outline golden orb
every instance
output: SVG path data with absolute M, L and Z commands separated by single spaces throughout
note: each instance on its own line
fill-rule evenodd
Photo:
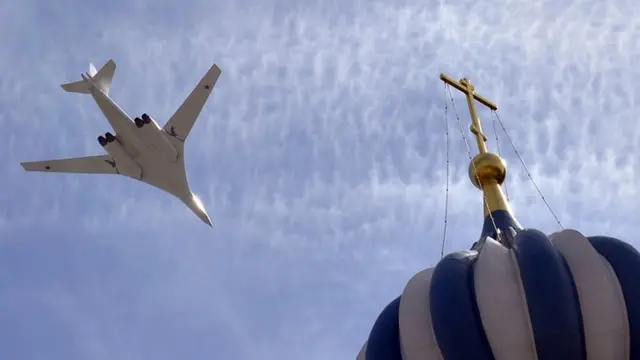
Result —
M 487 184 L 494 180 L 499 186 L 503 183 L 506 177 L 506 164 L 502 158 L 495 154 L 487 152 L 488 153 L 482 153 L 477 155 L 473 158 L 469 167 L 469 173 L 470 179 L 474 186 L 482 190 L 482 184 Z

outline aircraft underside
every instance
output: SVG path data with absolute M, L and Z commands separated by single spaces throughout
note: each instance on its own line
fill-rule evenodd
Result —
M 160 161 L 177 162 L 180 154 L 174 145 L 168 140 L 168 136 L 163 129 L 158 126 L 154 119 L 145 113 L 140 117 L 136 117 L 133 122 L 135 126 L 134 130 L 123 135 L 117 134 L 115 135 L 110 132 L 100 135 L 97 139 L 99 144 L 119 163 L 137 162 L 142 157 L 153 157 Z M 130 141 L 131 137 L 136 137 L 136 141 Z M 143 146 L 134 146 L 138 144 Z
M 207 100 L 221 72 L 217 64 L 212 66 L 176 111 L 162 127 L 150 116 L 146 113 L 132 119 L 108 96 L 116 66 L 114 60 L 110 60 L 98 71 L 91 65 L 88 73 L 82 75 L 80 80 L 61 85 L 65 91 L 91 95 L 114 130 L 97 137 L 98 143 L 108 154 L 72 158 L 25 162 L 21 163 L 25 170 L 63 173 L 106 174 L 117 174 L 126 176 L 142 181 L 165 191 L 179 198 L 204 222 L 211 226 L 211 222 L 200 200 L 191 192 L 187 180 L 183 157 L 184 143 Z

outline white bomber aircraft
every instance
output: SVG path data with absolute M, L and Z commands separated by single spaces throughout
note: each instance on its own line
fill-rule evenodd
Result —
M 26 171 L 97 174 L 120 174 L 150 184 L 177 197 L 187 205 L 202 221 L 211 226 L 211 221 L 200 199 L 191 192 L 187 179 L 184 158 L 184 143 L 195 122 L 202 110 L 221 72 L 220 68 L 215 63 L 207 72 L 183 103 L 162 128 L 146 113 L 132 119 L 108 96 L 116 66 L 114 60 L 109 60 L 98 72 L 91 63 L 87 74 L 81 74 L 82 80 L 61 85 L 64 90 L 68 92 L 91 94 L 100 109 L 114 130 L 115 134 L 108 132 L 96 139 L 108 154 L 105 155 L 20 163 Z

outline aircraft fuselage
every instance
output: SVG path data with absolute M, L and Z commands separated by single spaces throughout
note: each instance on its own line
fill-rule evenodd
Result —
M 190 202 L 192 195 L 187 182 L 182 151 L 183 147 L 178 148 L 171 141 L 172 136 L 162 129 L 153 118 L 144 113 L 142 117 L 133 119 L 106 94 L 96 86 L 91 86 L 90 92 L 96 103 L 115 132 L 112 139 L 108 137 L 113 134 L 108 133 L 103 137 L 106 142 L 99 140 L 105 151 L 114 158 L 115 166 L 119 173 L 150 184 L 174 195 L 186 202 Z

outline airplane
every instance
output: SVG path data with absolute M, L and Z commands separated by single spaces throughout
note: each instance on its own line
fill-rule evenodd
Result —
M 146 183 L 169 193 L 178 198 L 207 225 L 213 226 L 201 200 L 191 191 L 187 179 L 184 158 L 184 144 L 196 120 L 200 114 L 221 73 L 220 68 L 214 63 L 183 103 L 162 128 L 147 112 L 138 117 L 132 118 L 109 97 L 109 93 L 116 67 L 115 63 L 111 58 L 99 71 L 90 63 L 88 72 L 81 75 L 81 80 L 60 85 L 66 92 L 90 94 L 94 99 L 113 129 L 114 133 L 108 132 L 96 138 L 107 154 L 84 157 L 28 162 L 20 163 L 26 171 L 95 174 L 113 174 L 122 175 Z

